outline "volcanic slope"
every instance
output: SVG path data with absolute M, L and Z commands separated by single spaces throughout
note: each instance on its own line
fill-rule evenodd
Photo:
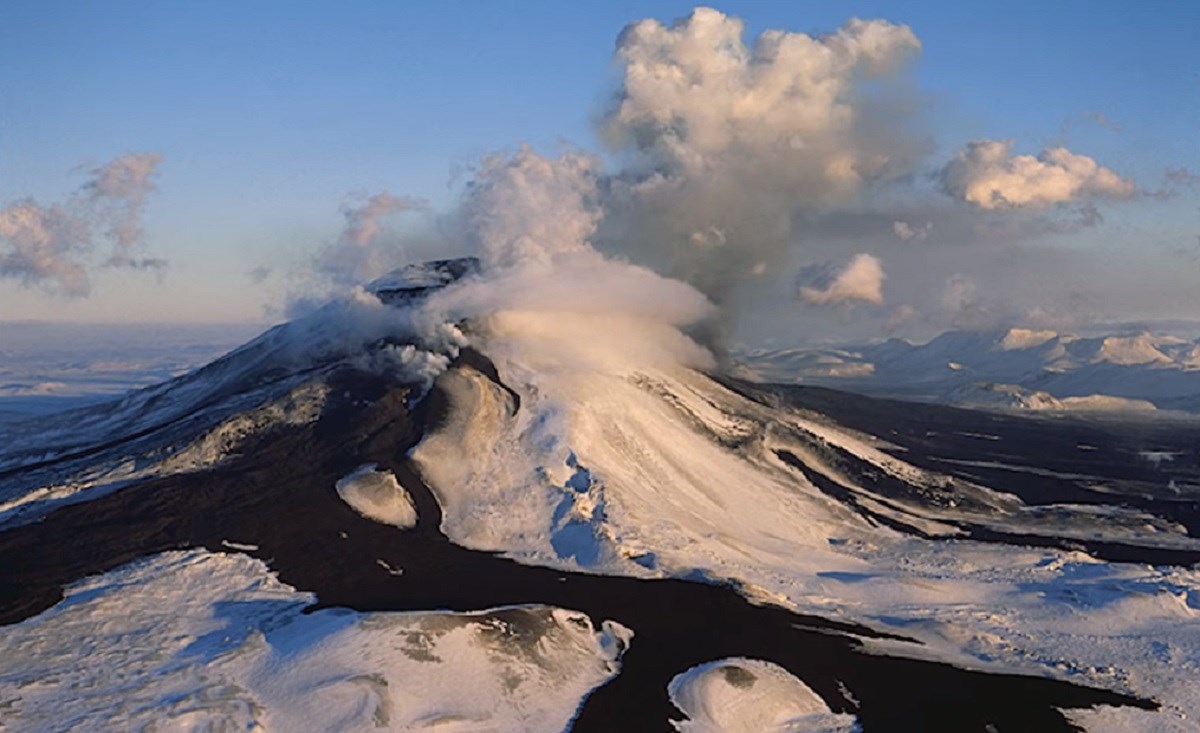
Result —
M 1194 539 L 1199 481 L 1195 431 L 1025 420 L 856 397 L 823 390 L 752 385 L 677 366 L 635 368 L 548 368 L 497 337 L 446 353 L 413 336 L 404 311 L 365 299 L 366 314 L 390 325 L 295 357 L 286 334 L 314 326 L 291 324 L 198 373 L 125 398 L 106 429 L 64 436 L 71 416 L 25 424 L 1 457 L 0 489 L 11 506 L 0 534 L 0 635 L 14 650 L 3 670 L 6 719 L 30 722 L 36 705 L 48 729 L 70 725 L 45 699 L 19 692 L 44 669 L 29 639 L 57 633 L 79 603 L 145 604 L 130 576 L 168 585 L 181 568 L 227 566 L 188 550 L 263 560 L 237 571 L 284 593 L 280 614 L 213 614 L 269 644 L 286 637 L 284 661 L 271 668 L 300 688 L 328 634 L 307 638 L 289 610 L 314 600 L 307 613 L 354 609 L 353 628 L 377 628 L 379 613 L 490 614 L 489 626 L 549 648 L 575 638 L 582 658 L 595 659 L 597 672 L 549 692 L 528 680 L 538 667 L 518 667 L 511 686 L 544 697 L 548 721 L 574 718 L 575 730 L 669 729 L 668 720 L 738 709 L 739 693 L 808 700 L 778 710 L 876 730 L 1068 730 L 1079 720 L 1150 730 L 1182 729 L 1197 715 L 1199 547 Z M 346 499 L 344 488 L 369 463 L 417 515 L 413 528 L 374 521 Z M 116 678 L 153 682 L 155 671 L 137 654 L 138 634 L 117 635 L 69 649 L 81 665 L 99 653 L 115 665 Z M 346 725 L 405 719 L 404 676 L 366 684 L 370 699 Z M 220 668 L 246 690 L 261 721 L 283 720 L 274 695 L 237 666 Z M 449 687 L 435 720 L 459 719 L 463 730 L 513 725 L 500 708 L 464 718 Z M 128 467 L 119 481 L 88 481 L 93 464 Z M 561 621 L 535 624 L 503 616 L 508 607 Z M 210 691 L 184 685 L 171 698 L 201 702 Z M 76 487 L 65 501 L 43 501 L 47 487 Z M 589 622 L 574 635 L 570 613 L 584 614 Z M 378 669 L 335 673 L 378 680 Z M 214 591 L 213 609 L 232 608 Z

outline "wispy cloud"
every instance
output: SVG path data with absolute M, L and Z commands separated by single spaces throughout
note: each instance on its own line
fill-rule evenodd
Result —
M 144 245 L 142 219 L 147 197 L 155 188 L 154 179 L 163 157 L 158 153 L 137 153 L 119 157 L 91 171 L 88 180 L 63 203 L 43 205 L 30 198 L 20 200 L 0 210 L 0 276 L 17 280 L 28 286 L 39 286 L 53 293 L 77 297 L 89 295 L 92 287 L 92 274 L 97 266 L 143 269 L 161 269 L 167 264 L 163 259 L 137 256 Z M 107 257 L 97 264 L 96 251 L 102 242 L 110 245 Z

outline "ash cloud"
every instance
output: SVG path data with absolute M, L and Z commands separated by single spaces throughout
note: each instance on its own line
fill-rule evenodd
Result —
M 601 138 L 621 157 L 623 167 L 607 184 L 610 217 L 604 221 L 607 245 L 670 275 L 685 279 L 722 304 L 736 287 L 784 264 L 794 237 L 793 220 L 799 214 L 845 204 L 874 184 L 910 174 L 924 149 L 924 140 L 906 129 L 907 110 L 877 90 L 900 83 L 907 63 L 922 47 L 911 28 L 881 20 L 851 19 L 833 34 L 817 35 L 770 30 L 746 44 L 742 21 L 704 7 L 668 26 L 651 19 L 631 24 L 620 34 L 615 55 L 622 72 L 619 91 L 600 123 Z M 877 124 L 885 108 L 895 124 Z
M 163 158 L 159 153 L 136 153 L 122 156 L 90 171 L 88 180 L 64 202 L 44 205 L 30 198 L 19 200 L 0 210 L 0 278 L 8 278 L 64 296 L 83 297 L 91 293 L 93 272 L 99 267 L 163 270 L 167 262 L 159 258 L 140 256 L 145 245 L 142 221 L 148 195 L 156 189 L 154 181 Z M 108 245 L 107 257 L 97 263 L 97 253 Z

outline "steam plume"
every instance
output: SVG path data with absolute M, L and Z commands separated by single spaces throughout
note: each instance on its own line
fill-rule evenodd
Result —
M 317 257 L 316 270 L 337 286 L 353 286 L 380 276 L 403 262 L 403 252 L 398 242 L 388 240 L 383 236 L 382 221 L 393 214 L 428 210 L 427 203 L 420 199 L 396 196 L 385 191 L 371 196 L 358 206 L 344 206 L 342 212 L 345 222 L 343 229 L 336 241 L 322 251 Z

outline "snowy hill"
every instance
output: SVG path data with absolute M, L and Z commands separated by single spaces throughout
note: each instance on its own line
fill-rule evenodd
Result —
M 1115 411 L 1157 409 L 1195 411 L 1200 404 L 1200 341 L 1144 332 L 1140 333 L 1090 337 L 1014 328 L 1000 331 L 950 331 L 920 345 L 897 339 L 867 345 L 748 351 L 737 355 L 747 376 L 769 382 L 821 384 L 872 393 L 898 395 L 950 404 L 1064 411 Z
M 278 327 L 204 368 L 101 406 L 19 423 L 0 439 L 0 705 L 15 729 L 174 727 L 247 729 L 638 730 L 808 730 L 1068 730 L 1074 724 L 1170 731 L 1200 713 L 1200 538 L 1200 437 L 1193 426 L 1046 421 L 877 399 L 816 388 L 758 384 L 715 372 L 711 358 L 677 328 L 692 316 L 643 298 L 645 270 L 611 307 L 612 272 L 587 260 L 594 289 L 443 262 L 406 269 L 302 319 Z M 1058 337 L 1009 333 L 997 340 L 958 334 L 923 352 L 894 342 L 877 347 L 907 369 L 958 355 L 952 373 L 977 370 L 992 350 L 1011 374 L 1034 352 L 1096 366 L 1168 369 L 1138 340 L 1077 346 Z M 1001 398 L 1053 404 L 1067 399 L 999 388 Z M 860 358 L 832 350 L 803 361 L 816 367 Z M 1171 344 L 1150 342 L 1153 351 L 1174 359 Z

